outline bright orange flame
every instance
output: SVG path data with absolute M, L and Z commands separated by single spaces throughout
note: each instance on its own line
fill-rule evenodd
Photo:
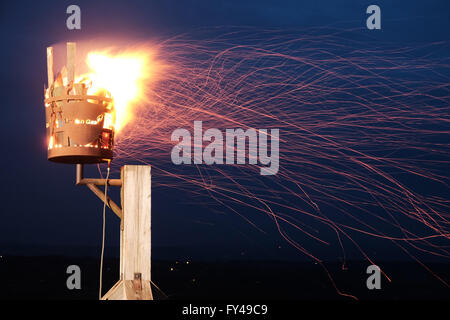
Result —
M 132 111 L 134 106 L 146 101 L 146 91 L 148 83 L 154 73 L 155 66 L 152 63 L 152 54 L 150 50 L 137 50 L 116 54 L 112 54 L 107 51 L 98 51 L 90 52 L 87 56 L 86 61 L 90 71 L 89 73 L 81 76 L 76 80 L 83 82 L 88 81 L 92 84 L 88 90 L 88 94 L 96 95 L 103 90 L 109 91 L 114 101 L 116 115 L 115 128 L 116 133 L 121 129 L 132 119 L 133 115 Z

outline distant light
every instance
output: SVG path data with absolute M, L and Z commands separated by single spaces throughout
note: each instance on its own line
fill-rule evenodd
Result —
M 172 266 L 170 269 L 170 271 L 173 271 L 174 270 Z

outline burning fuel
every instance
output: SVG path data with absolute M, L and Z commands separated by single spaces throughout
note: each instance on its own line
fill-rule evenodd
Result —
M 85 83 L 89 86 L 88 93 L 94 95 L 102 92 L 106 89 L 114 97 L 116 117 L 115 124 L 116 133 L 120 131 L 132 118 L 132 108 L 145 100 L 145 87 L 151 76 L 150 63 L 151 58 L 148 52 L 141 51 L 126 53 L 112 54 L 105 51 L 97 51 L 89 53 L 86 59 L 86 63 L 91 71 L 88 73 L 80 76 L 76 81 L 80 83 Z

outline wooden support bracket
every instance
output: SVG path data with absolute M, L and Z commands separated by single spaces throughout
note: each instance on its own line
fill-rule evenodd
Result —
M 105 193 L 99 189 L 96 185 L 92 184 L 88 184 L 86 185 L 101 201 L 106 203 L 107 207 L 111 209 L 121 220 L 123 216 L 122 209 L 108 196 L 106 196 L 106 202 L 105 199 Z

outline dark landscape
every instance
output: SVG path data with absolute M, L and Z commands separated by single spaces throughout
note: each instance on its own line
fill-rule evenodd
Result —
M 192 261 L 152 261 L 152 278 L 161 291 L 154 287 L 153 292 L 155 299 L 162 300 L 199 299 L 241 299 L 250 300 L 254 299 L 279 300 L 350 300 L 337 294 L 326 274 L 321 267 L 313 263 L 276 261 Z M 9 300 L 22 299 L 69 300 L 96 300 L 98 296 L 99 260 L 92 257 L 85 258 L 56 256 L 33 257 L 1 256 L 0 261 L 0 298 Z M 363 300 L 403 300 L 407 299 L 434 300 L 450 300 L 450 290 L 419 265 L 409 262 L 392 262 L 380 263 L 392 279 L 391 284 L 383 277 L 381 290 L 367 290 L 365 282 L 368 276 L 364 273 L 368 263 L 352 261 L 347 264 L 348 270 L 342 271 L 339 263 L 325 263 L 336 282 L 344 292 L 352 294 Z M 117 281 L 119 272 L 118 268 L 119 262 L 118 258 L 105 258 L 103 288 L 108 289 Z M 66 285 L 66 267 L 72 264 L 79 265 L 82 271 L 82 290 L 67 290 Z M 428 266 L 437 274 L 448 278 L 450 269 L 448 264 L 432 264 Z

